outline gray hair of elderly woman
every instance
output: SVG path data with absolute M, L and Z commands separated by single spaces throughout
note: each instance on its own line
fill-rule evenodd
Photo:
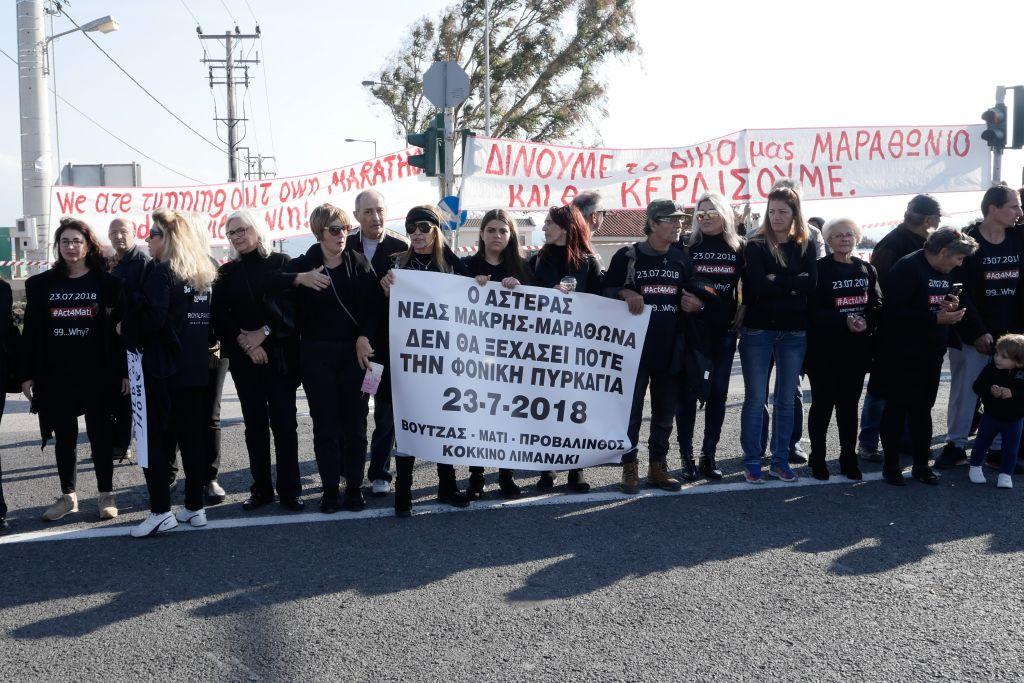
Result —
M 854 231 L 856 239 L 856 244 L 860 242 L 862 236 L 862 232 L 860 227 L 852 218 L 840 217 L 831 220 L 825 223 L 821 229 L 823 239 L 827 241 L 834 230 L 841 227 L 849 227 Z
M 932 254 L 939 254 L 944 248 L 952 255 L 957 256 L 961 255 L 968 256 L 978 249 L 978 242 L 970 236 L 966 235 L 956 228 L 946 226 L 936 230 L 927 237 L 924 246 L 925 251 Z
M 243 209 L 233 212 L 229 215 L 225 224 L 225 232 L 229 229 L 232 221 L 242 222 L 255 232 L 257 239 L 256 251 L 262 257 L 268 256 L 272 250 L 272 238 L 264 222 L 257 217 L 252 211 Z M 239 260 L 241 256 L 228 239 L 229 257 L 233 260 Z

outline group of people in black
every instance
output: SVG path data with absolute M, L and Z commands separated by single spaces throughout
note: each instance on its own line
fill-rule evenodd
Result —
M 252 484 L 242 508 L 250 512 L 275 502 L 289 511 L 304 510 L 298 452 L 296 394 L 301 384 L 308 400 L 317 468 L 322 482 L 321 512 L 364 509 L 364 479 L 376 497 L 393 493 L 397 516 L 412 514 L 413 455 L 393 453 L 395 433 L 388 362 L 388 295 L 403 269 L 445 273 L 514 288 L 525 284 L 622 299 L 624 316 L 651 310 L 627 431 L 631 448 L 622 458 L 622 491 L 640 491 L 639 434 L 650 396 L 647 486 L 673 491 L 698 478 L 722 479 L 717 459 L 733 362 L 738 349 L 745 387 L 740 434 L 745 481 L 758 485 L 767 477 L 797 481 L 792 465 L 805 462 L 797 445 L 803 427 L 800 378 L 808 376 L 813 398 L 807 423 L 812 477 L 830 479 L 826 436 L 834 411 L 839 435 L 838 471 L 849 480 L 861 480 L 860 460 L 882 461 L 885 481 L 905 486 L 900 454 L 910 451 L 913 478 L 930 485 L 939 480 L 930 463 L 931 413 L 948 347 L 952 374 L 947 445 L 935 462 L 936 469 L 970 464 L 970 480 L 984 484 L 983 462 L 999 466 L 998 487 L 1011 487 L 1024 414 L 1024 310 L 1021 274 L 1020 194 L 1005 185 L 992 186 L 982 198 L 982 220 L 963 231 L 941 226 L 939 202 L 925 194 L 910 200 L 902 223 L 876 246 L 870 264 L 854 255 L 862 233 L 854 220 L 805 221 L 798 186 L 783 180 L 770 190 L 762 224 L 742 223 L 722 196 L 709 192 L 698 198 L 686 236 L 683 206 L 658 199 L 647 206 L 644 239 L 617 250 L 605 270 L 589 239 L 606 217 L 598 193 L 588 192 L 546 213 L 543 248 L 525 259 L 514 217 L 497 209 L 483 215 L 476 253 L 461 260 L 446 244 L 436 208 L 417 205 L 405 217 L 406 240 L 385 230 L 385 198 L 369 189 L 355 199 L 356 231 L 345 210 L 324 203 L 308 217 L 315 243 L 296 259 L 275 251 L 264 223 L 246 210 L 231 214 L 224 225 L 231 258 L 220 267 L 210 258 L 207 233 L 185 214 L 162 209 L 152 214 L 147 254 L 136 245 L 128 224 L 115 219 L 107 234 L 118 258 L 109 273 L 92 227 L 66 217 L 54 233 L 54 267 L 27 280 L 24 326 L 20 334 L 11 319 L 11 288 L 0 281 L 0 376 L 25 393 L 38 415 L 43 444 L 53 437 L 61 493 L 42 517 L 53 522 L 77 511 L 76 458 L 79 416 L 84 415 L 97 481 L 99 518 L 118 517 L 113 481 L 114 460 L 131 456 L 132 419 L 145 412 L 147 441 L 145 471 L 151 514 L 131 532 L 136 538 L 158 534 L 181 524 L 206 525 L 206 506 L 222 502 L 227 494 L 217 481 L 220 457 L 220 394 L 229 371 L 241 406 Z M 452 465 L 437 464 L 437 499 L 460 508 L 487 494 L 483 468 L 472 467 L 464 490 Z M 385 367 L 374 401 L 374 432 L 367 438 L 369 398 L 362 390 L 364 374 L 374 361 Z M 126 351 L 140 352 L 144 392 L 131 389 Z M 523 495 L 512 470 L 498 471 L 498 492 L 507 499 Z M 184 472 L 184 506 L 175 513 L 170 508 L 179 452 Z M 674 426 L 681 456 L 679 479 L 672 475 L 667 458 Z M 590 490 L 582 469 L 567 472 L 568 491 Z M 965 449 L 979 405 L 983 405 L 974 452 L 969 459 Z M 536 490 L 552 491 L 558 473 L 540 472 Z M 698 453 L 693 448 L 698 408 L 706 413 Z M 857 408 L 868 376 L 859 437 Z M 0 521 L 7 517 L 0 488 Z

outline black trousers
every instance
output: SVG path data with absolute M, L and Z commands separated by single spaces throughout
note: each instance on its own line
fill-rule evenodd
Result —
M 368 409 L 368 399 L 361 391 L 363 374 L 355 355 L 354 342 L 322 342 L 303 340 L 301 344 L 300 359 L 302 378 L 313 424 L 314 452 L 324 491 L 338 492 L 343 470 L 348 490 L 359 490 L 363 480 L 367 446 L 366 434 Z
M 270 440 L 272 430 L 277 464 L 277 492 L 281 499 L 294 499 L 301 494 L 298 454 L 296 409 L 296 385 L 292 378 L 280 376 L 271 364 L 254 365 L 247 356 L 237 355 L 230 358 L 231 372 L 239 400 L 244 423 L 244 435 L 253 482 L 249 491 L 256 496 L 272 497 L 275 490 L 271 461 Z
M 841 467 L 856 465 L 856 443 L 858 424 L 858 406 L 866 373 L 861 367 L 849 367 L 837 358 L 833 364 L 818 363 L 807 368 L 813 396 L 808 418 L 808 430 L 811 443 L 810 466 L 820 468 L 825 467 L 826 453 L 826 435 L 834 410 L 839 435 Z
M 132 415 L 131 396 L 127 396 L 119 397 L 115 410 L 115 417 L 113 425 L 113 447 L 127 451 L 131 444 L 132 436 Z
M 113 492 L 112 422 L 99 400 L 89 402 L 85 408 L 85 417 L 98 490 L 104 493 Z M 73 408 L 62 409 L 56 408 L 50 416 L 54 433 L 56 462 L 62 493 L 69 494 L 76 491 L 77 467 L 78 411 Z
M 676 408 L 679 390 L 679 376 L 671 374 L 666 370 L 652 370 L 641 362 L 638 372 L 627 433 L 630 442 L 631 450 L 622 457 L 623 464 L 637 462 L 639 434 L 644 414 L 644 409 L 648 386 L 650 387 L 651 402 L 650 434 L 648 444 L 649 462 L 666 461 Z
M 144 470 L 152 513 L 164 513 L 170 511 L 169 466 L 176 443 L 180 449 L 185 475 L 185 507 L 193 511 L 203 508 L 203 493 L 207 464 L 202 442 L 204 426 L 207 420 L 204 399 L 205 387 L 172 387 L 166 381 L 147 378 L 145 383 L 147 415 L 148 464 Z
M 415 456 L 404 456 L 396 455 L 396 491 L 411 491 L 413 479 L 412 475 L 415 462 Z M 455 468 L 452 464 L 437 463 L 436 467 L 439 483 L 439 492 L 451 491 L 457 488 L 457 482 Z
M 374 399 L 374 421 L 375 425 L 370 442 L 370 462 L 367 478 L 372 481 L 379 479 L 389 481 L 393 480 L 390 471 L 391 454 L 395 441 L 395 432 L 389 373 L 390 369 L 385 365 L 382 379 Z
M 210 368 L 208 374 L 208 382 L 203 394 L 204 412 L 207 418 L 207 422 L 202 434 L 201 442 L 206 463 L 205 483 L 207 484 L 217 479 L 219 471 L 221 456 L 221 423 L 220 416 L 223 387 L 229 367 L 229 359 L 219 359 L 215 367 Z M 178 471 L 177 462 L 177 452 L 180 448 L 177 443 L 170 454 L 169 471 L 169 481 L 173 484 Z
M 884 395 L 886 402 L 881 419 L 880 433 L 884 454 L 883 472 L 887 474 L 899 474 L 902 470 L 900 462 L 900 443 L 905 424 L 909 432 L 914 472 L 928 468 L 932 435 L 931 410 L 936 400 L 941 370 L 942 356 L 935 359 L 919 360 L 915 362 L 908 360 L 902 363 L 888 363 L 885 368 Z
M 2 465 L 0 465 L 0 518 L 6 517 L 8 510 L 3 493 L 2 478 Z M 0 391 L 0 422 L 2 422 L 6 399 L 6 394 Z M 0 368 L 0 377 L 3 377 L 3 368 Z

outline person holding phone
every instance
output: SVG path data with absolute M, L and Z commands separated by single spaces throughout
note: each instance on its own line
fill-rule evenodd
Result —
M 808 427 L 811 441 L 810 466 L 813 478 L 826 481 L 831 477 L 826 464 L 826 435 L 834 408 L 839 431 L 840 453 L 840 473 L 852 480 L 863 479 L 856 456 L 857 409 L 872 356 L 872 339 L 880 318 L 881 296 L 873 266 L 851 254 L 861 238 L 860 228 L 852 219 L 839 218 L 825 224 L 822 233 L 832 255 L 818 259 L 818 283 L 810 298 L 810 321 L 805 362 L 814 398 L 809 412 Z
M 929 465 L 932 430 L 931 410 L 936 398 L 949 329 L 963 319 L 966 311 L 953 291 L 952 271 L 977 249 L 977 241 L 956 229 L 944 227 L 930 234 L 923 249 L 906 256 L 896 263 L 882 282 L 883 301 L 878 356 L 872 370 L 869 392 L 886 400 L 881 422 L 881 438 L 885 458 L 883 472 L 886 481 L 895 486 L 905 486 L 900 459 L 900 442 L 905 424 L 909 430 L 913 460 L 912 477 L 926 484 L 938 485 L 938 478 Z
M 286 264 L 285 271 L 291 273 L 320 273 L 328 278 L 297 289 L 295 327 L 299 337 L 301 375 L 313 423 L 314 451 L 323 489 L 320 511 L 329 514 L 340 510 L 361 511 L 366 507 L 361 489 L 366 461 L 368 398 L 361 390 L 364 374 L 376 352 L 370 341 L 376 337 L 386 307 L 374 272 L 365 254 L 344 248 L 352 222 L 345 211 L 330 204 L 321 204 L 310 215 L 310 228 L 319 241 L 305 253 Z M 340 483 L 343 472 L 345 480 L 344 500 L 341 499 Z

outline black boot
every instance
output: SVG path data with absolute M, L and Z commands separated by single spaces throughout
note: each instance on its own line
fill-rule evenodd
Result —
M 697 468 L 692 454 L 682 454 L 682 466 L 681 476 L 685 481 L 692 482 L 697 479 Z
M 407 517 L 411 516 L 412 508 L 412 499 L 411 495 L 412 481 L 412 474 L 414 462 L 414 457 L 398 456 L 396 460 L 395 497 L 395 512 L 397 517 Z
M 344 506 L 346 510 L 357 512 L 365 510 L 366 505 L 365 500 L 359 487 L 352 488 L 346 488 L 344 495 Z
M 537 482 L 536 487 L 539 492 L 544 493 L 550 492 L 553 489 L 555 480 L 553 472 L 542 472 Z
M 499 489 L 502 497 L 506 499 L 516 499 L 522 496 L 522 490 L 514 481 L 512 470 L 508 469 L 499 469 Z
M 574 493 L 584 493 L 590 491 L 590 484 L 585 480 L 582 468 L 569 471 L 567 486 L 570 491 Z
M 699 468 L 700 474 L 711 480 L 720 480 L 723 478 L 723 474 L 717 466 L 715 456 L 704 454 L 700 459 Z
M 812 449 L 809 459 L 809 463 L 812 475 L 816 479 L 822 481 L 828 481 L 830 478 L 830 473 L 825 463 L 825 459 L 823 454 L 816 452 Z
M 485 496 L 485 478 L 482 471 L 471 471 L 469 482 L 466 493 L 467 497 L 471 500 L 478 500 Z
M 840 474 L 851 480 L 858 481 L 863 480 L 863 475 L 860 469 L 856 454 L 848 454 L 846 455 L 840 455 Z
M 457 508 L 463 508 L 469 506 L 470 500 L 466 494 L 459 490 L 456 478 L 454 467 L 450 465 L 439 464 L 437 468 L 439 481 L 437 498 L 438 502 L 450 505 Z

